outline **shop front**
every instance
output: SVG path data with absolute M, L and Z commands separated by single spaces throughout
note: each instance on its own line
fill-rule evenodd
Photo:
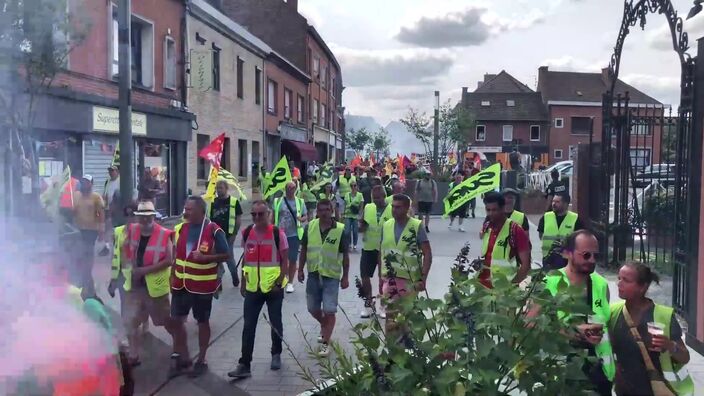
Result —
M 307 134 L 307 130 L 292 125 L 287 123 L 281 123 L 278 128 L 281 138 L 281 156 L 285 156 L 296 164 L 301 170 L 307 168 L 306 163 L 317 159 L 317 152 L 315 146 L 308 143 Z

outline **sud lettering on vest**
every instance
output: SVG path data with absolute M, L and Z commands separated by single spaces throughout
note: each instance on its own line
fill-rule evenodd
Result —
M 215 233 L 222 230 L 213 222 L 209 222 L 204 226 L 200 240 L 200 246 L 195 246 L 193 251 L 187 252 L 186 248 L 189 230 L 192 225 L 191 223 L 184 223 L 181 227 L 178 234 L 176 245 L 176 261 L 171 278 L 171 288 L 177 290 L 185 289 L 189 292 L 196 294 L 212 294 L 217 290 L 220 284 L 217 274 L 218 262 L 205 262 L 193 259 L 191 254 L 196 249 L 205 255 L 210 255 L 214 254 L 215 248 Z M 198 228 L 202 225 L 196 225 Z
M 673 360 L 671 355 L 668 351 L 664 351 L 659 354 L 659 360 L 663 373 L 663 377 L 676 392 L 676 394 L 681 396 L 694 394 L 694 384 L 686 365 L 680 364 Z M 673 308 L 665 306 L 659 304 L 655 304 L 654 311 L 654 322 L 665 324 L 664 333 L 665 337 L 670 338 L 671 330 L 671 321 L 673 314 Z M 608 322 L 609 331 L 613 331 L 616 325 L 618 319 L 621 315 L 625 304 L 625 300 L 610 304 L 610 318 Z
M 254 293 L 260 290 L 263 294 L 272 291 L 277 279 L 281 276 L 280 258 L 277 240 L 275 235 L 279 233 L 279 228 L 273 225 L 269 225 L 266 231 L 263 239 L 252 240 L 249 236 L 253 226 L 249 226 L 243 233 L 243 237 L 245 244 L 243 263 L 243 269 L 246 290 Z M 282 287 L 286 286 L 287 280 L 284 276 Z
M 608 302 L 608 281 L 596 272 L 591 272 L 590 277 L 592 284 L 592 310 L 599 323 L 608 324 L 611 316 L 611 313 Z M 616 370 L 609 335 L 609 329 L 605 326 L 600 343 L 595 346 L 595 352 L 597 357 L 601 360 L 603 372 L 610 381 L 613 381 Z M 550 275 L 546 277 L 546 288 L 550 291 L 553 296 L 566 288 L 570 287 L 570 281 L 566 274 L 566 269 L 562 268 L 554 275 Z M 558 315 L 566 320 L 569 318 L 569 313 L 559 311 Z
M 363 235 L 363 250 L 371 251 L 374 250 L 379 250 L 381 242 L 381 232 L 383 224 L 388 220 L 392 218 L 391 205 L 387 204 L 378 221 L 377 220 L 377 207 L 375 203 L 370 203 L 365 205 L 363 219 L 367 224 L 367 228 Z
M 492 279 L 500 273 L 510 279 L 515 273 L 517 265 L 515 258 L 510 256 L 511 252 L 509 240 L 510 236 L 512 220 L 507 219 L 504 223 L 495 240 L 495 244 L 491 256 L 491 262 L 485 262 L 485 266 L 489 267 Z M 488 251 L 491 232 L 487 229 L 482 236 L 482 257 L 486 257 Z
M 279 218 L 281 210 L 288 210 L 288 208 L 284 202 L 284 198 L 280 197 L 275 199 L 274 204 L 274 225 L 279 226 Z M 300 198 L 295 198 L 296 216 L 301 216 L 303 207 L 305 206 L 304 201 Z M 297 235 L 300 241 L 303 237 L 303 226 L 297 217 L 293 219 L 296 224 L 297 230 Z
M 542 248 L 543 258 L 547 257 L 552 249 L 553 245 L 557 242 L 561 243 L 562 240 L 571 234 L 574 230 L 578 215 L 572 211 L 568 211 L 559 228 L 558 229 L 556 214 L 552 211 L 544 213 L 544 218 L 542 242 Z
M 143 256 L 143 265 L 146 267 L 151 266 L 155 266 L 167 258 L 167 249 L 169 238 L 171 238 L 171 231 L 155 223 L 154 227 Z M 125 259 L 130 261 L 131 265 L 122 270 L 125 279 L 124 286 L 124 291 L 130 291 L 132 288 L 131 267 L 135 265 L 137 252 L 141 237 L 141 228 L 140 224 L 130 224 L 128 229 L 124 246 L 124 255 Z M 157 298 L 168 294 L 170 290 L 169 283 L 170 272 L 170 267 L 163 268 L 163 270 L 145 275 L 145 280 L 150 297 Z
M 422 254 L 417 242 L 417 237 L 422 221 L 415 218 L 409 218 L 407 223 L 397 244 L 395 237 L 395 219 L 392 218 L 384 223 L 382 228 L 383 232 L 381 246 L 381 255 L 383 262 L 389 257 L 391 260 L 391 267 L 395 273 L 395 277 L 404 279 L 414 282 L 419 282 L 422 278 Z M 382 276 L 386 277 L 388 270 L 384 262 L 382 265 Z
M 319 219 L 313 219 L 308 226 L 307 259 L 308 268 L 309 272 L 316 272 L 322 276 L 339 280 L 342 276 L 343 256 L 339 251 L 339 249 L 344 229 L 344 223 L 335 222 L 323 241 L 320 229 Z
M 229 205 L 228 228 L 228 234 L 231 235 L 234 233 L 236 222 L 236 206 L 238 201 L 234 196 L 229 196 Z M 212 220 L 213 214 L 214 209 L 214 205 L 211 203 L 207 212 Z

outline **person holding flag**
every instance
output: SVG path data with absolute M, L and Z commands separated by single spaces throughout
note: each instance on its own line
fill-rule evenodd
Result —
M 264 201 L 278 192 L 285 190 L 287 184 L 293 180 L 290 168 L 287 162 L 286 157 L 282 157 L 276 166 L 264 181 L 263 197 Z
M 470 200 L 469 202 L 465 203 L 458 208 L 450 212 L 450 222 L 447 229 L 452 229 L 453 223 L 455 218 L 458 217 L 458 230 L 461 232 L 466 232 L 463 226 L 463 222 L 467 217 L 468 207 L 472 201 Z M 448 186 L 450 191 L 456 186 L 461 184 L 464 180 L 464 171 L 460 171 L 455 174 L 453 182 Z

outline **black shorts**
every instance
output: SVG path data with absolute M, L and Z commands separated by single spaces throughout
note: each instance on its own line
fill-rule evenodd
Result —
M 198 323 L 204 323 L 209 321 L 211 313 L 213 294 L 198 294 L 189 292 L 185 288 L 180 290 L 172 290 L 171 309 L 171 317 L 187 317 L 191 310 L 193 311 L 193 316 Z
M 469 201 L 450 213 L 450 217 L 452 218 L 456 217 L 463 218 L 463 219 L 468 217 L 468 210 L 470 203 L 469 204 Z
M 371 251 L 363 249 L 361 253 L 360 266 L 360 273 L 362 277 L 366 277 L 371 278 L 374 276 L 378 262 L 379 254 L 379 250 L 371 250 Z
M 419 200 L 418 205 L 418 213 L 421 214 L 430 214 L 431 210 L 432 210 L 433 202 L 420 202 Z

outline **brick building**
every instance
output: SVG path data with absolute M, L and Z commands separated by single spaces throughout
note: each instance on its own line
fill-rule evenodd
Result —
M 61 170 L 66 165 L 70 165 L 74 176 L 89 174 L 94 177 L 94 190 L 101 193 L 117 143 L 119 130 L 118 93 L 117 5 L 108 1 L 70 0 L 69 11 L 80 15 L 90 21 L 85 39 L 70 52 L 65 68 L 56 77 L 48 94 L 37 99 L 33 134 L 36 141 L 40 178 L 47 179 Z M 191 124 L 195 117 L 183 107 L 185 95 L 185 83 L 183 69 L 183 51 L 182 20 L 184 16 L 184 2 L 175 0 L 133 1 L 131 29 L 132 49 L 132 128 L 134 137 L 135 163 L 133 167 L 140 185 L 148 179 L 153 188 L 157 184 L 156 207 L 164 216 L 181 212 L 186 189 L 186 163 L 177 159 L 186 157 L 186 146 L 191 137 Z
M 547 137 L 548 117 L 540 95 L 513 77 L 508 73 L 502 70 L 499 74 L 486 74 L 483 81 L 479 82 L 475 91 L 469 92 L 464 86 L 460 105 L 471 114 L 476 123 L 475 129 L 469 132 L 470 150 L 484 153 L 491 162 L 497 159 L 497 153 L 509 153 L 515 150 L 523 154 L 530 154 L 535 162 L 543 155 L 548 152 Z
M 591 135 L 594 142 L 600 142 L 602 135 L 602 95 L 612 86 L 606 69 L 599 73 L 558 72 L 549 70 L 546 65 L 539 68 L 538 88 L 548 112 L 549 122 L 550 163 L 571 159 L 578 144 L 588 143 Z M 635 127 L 632 131 L 632 144 L 631 155 L 634 165 L 641 167 L 660 162 L 660 150 L 662 130 L 661 125 L 644 125 Z M 618 79 L 615 86 L 615 94 L 629 93 L 632 114 L 661 114 L 665 106 L 655 99 Z
M 209 144 L 211 140 L 224 132 L 226 137 L 224 146 L 222 162 L 223 167 L 239 178 L 241 185 L 249 197 L 256 181 L 262 160 L 264 121 L 264 61 L 269 55 L 271 48 L 204 0 L 191 0 L 187 21 L 188 38 L 186 52 L 195 62 L 191 64 L 194 69 L 199 53 L 208 58 L 212 70 L 208 84 L 202 87 L 193 81 L 189 84 L 188 95 L 189 109 L 198 115 L 198 128 L 194 133 L 195 137 L 188 148 L 188 187 L 201 193 L 206 187 L 210 166 L 197 155 L 198 151 Z

